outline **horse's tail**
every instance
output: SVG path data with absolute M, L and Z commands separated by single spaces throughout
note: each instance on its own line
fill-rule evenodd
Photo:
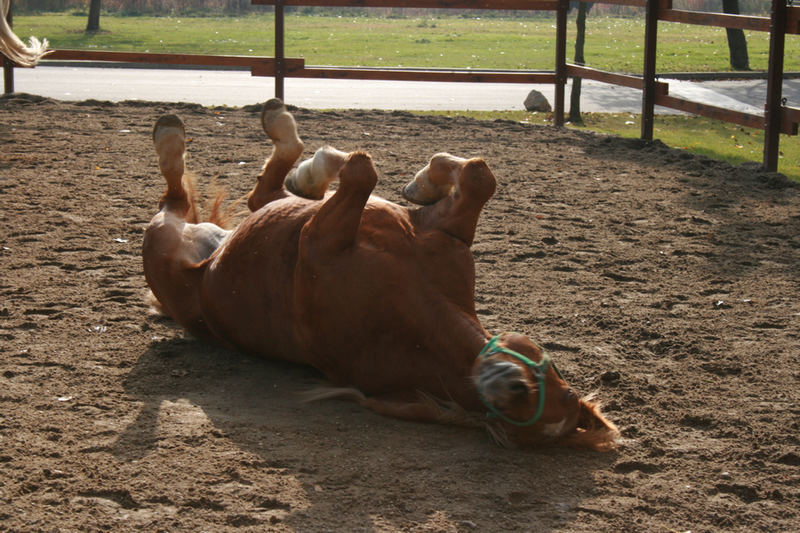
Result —
M 19 66 L 28 67 L 34 66 L 42 57 L 48 53 L 48 41 L 45 39 L 40 40 L 34 37 L 29 37 L 29 44 L 27 45 L 15 34 L 9 25 L 6 18 L 10 8 L 10 0 L 0 0 L 0 34 L 0 52 Z
M 240 207 L 247 200 L 247 195 L 242 196 L 226 206 L 223 205 L 227 195 L 227 191 L 224 186 L 219 185 L 215 177 L 212 181 L 206 194 L 200 194 L 197 185 L 197 176 L 191 172 L 186 172 L 182 178 L 182 184 L 190 202 L 189 209 L 185 216 L 186 222 L 195 224 L 203 222 L 210 222 L 224 229 L 231 229 L 235 220 L 249 212 Z

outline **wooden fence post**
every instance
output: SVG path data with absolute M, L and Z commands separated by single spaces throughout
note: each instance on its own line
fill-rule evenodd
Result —
M 641 138 L 648 141 L 653 141 L 655 97 L 656 85 L 657 30 L 658 22 L 659 0 L 647 0 L 646 6 L 645 25 L 642 100 Z
M 770 38 L 769 63 L 767 85 L 767 100 L 765 110 L 765 132 L 763 162 L 763 167 L 769 171 L 777 171 L 778 165 L 779 146 L 782 111 L 782 94 L 784 50 L 787 13 L 786 0 L 773 0 L 770 27 Z
M 4 94 L 10 94 L 14 92 L 14 63 L 7 57 L 3 56 L 4 89 Z M 13 2 L 9 0 L 8 12 L 6 17 L 9 27 L 13 27 Z
M 556 14 L 556 37 L 555 72 L 554 118 L 554 124 L 557 126 L 564 126 L 564 121 L 565 84 L 567 79 L 566 68 L 566 45 L 567 23 L 567 15 L 569 8 L 569 0 L 558 0 Z
M 284 33 L 284 0 L 277 0 L 274 7 L 275 13 L 275 71 L 274 75 L 275 93 L 275 97 L 284 100 L 284 78 L 285 74 Z

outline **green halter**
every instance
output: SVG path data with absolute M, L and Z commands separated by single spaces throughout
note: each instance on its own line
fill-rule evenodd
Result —
M 497 345 L 501 335 L 497 335 L 486 344 L 477 357 L 483 359 L 498 353 L 504 353 L 511 356 L 520 361 L 531 370 L 531 372 L 538 382 L 539 395 L 537 411 L 528 421 L 520 422 L 509 418 L 501 412 L 489 402 L 485 398 L 480 390 L 478 392 L 481 400 L 489 411 L 486 416 L 493 416 L 511 424 L 524 427 L 532 425 L 538 421 L 542 414 L 544 408 L 545 398 L 545 375 L 548 368 L 552 365 L 557 374 L 561 377 L 560 373 L 552 362 L 548 354 L 544 353 L 540 362 L 535 362 L 519 353 L 504 347 Z

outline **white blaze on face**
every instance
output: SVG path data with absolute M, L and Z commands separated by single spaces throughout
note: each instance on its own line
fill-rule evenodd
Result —
M 543 425 L 542 434 L 549 437 L 556 437 L 560 436 L 562 432 L 567 421 L 567 417 L 565 417 L 559 422 L 548 424 Z
M 512 362 L 503 360 L 495 360 L 483 364 L 480 368 L 476 383 L 478 389 L 487 401 L 496 407 L 500 407 L 507 406 L 512 399 L 511 384 L 523 381 L 523 375 L 522 371 L 518 365 Z

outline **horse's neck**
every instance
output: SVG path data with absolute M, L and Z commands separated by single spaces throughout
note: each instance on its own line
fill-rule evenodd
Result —
M 453 327 L 442 326 L 442 331 L 448 331 L 449 335 L 445 340 L 447 346 L 442 349 L 448 371 L 442 375 L 442 388 L 445 396 L 440 399 L 451 400 L 468 410 L 480 408 L 481 404 L 474 383 L 472 372 L 475 360 L 485 345 L 489 336 L 476 317 L 467 315 L 455 316 Z

